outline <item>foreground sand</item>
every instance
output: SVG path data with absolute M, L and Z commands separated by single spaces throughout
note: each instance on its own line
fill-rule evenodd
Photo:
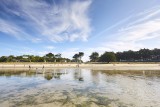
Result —
M 21 69 L 29 69 L 44 68 L 87 68 L 97 70 L 160 70 L 160 64 L 78 64 L 80 65 L 76 64 L 41 64 L 43 63 L 39 64 L 38 63 L 36 64 L 28 64 L 30 63 L 26 64 L 6 64 L 8 63 L 4 64 L 5 63 L 1 64 L 0 65 L 0 69 L 14 69 L 12 68 Z

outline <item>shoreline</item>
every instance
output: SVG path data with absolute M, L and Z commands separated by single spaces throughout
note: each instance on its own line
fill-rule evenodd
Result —
M 37 64 L 39 63 L 35 64 L 9 64 L 5 63 L 7 64 L 0 64 L 0 68 L 1 70 L 6 69 L 38 69 L 43 68 L 48 69 L 63 68 L 82 68 L 86 69 L 101 70 L 160 70 L 160 64 L 78 64 L 80 65 L 76 64 Z

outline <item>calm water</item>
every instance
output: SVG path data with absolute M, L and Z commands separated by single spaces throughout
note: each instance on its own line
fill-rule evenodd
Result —
M 118 107 L 160 107 L 160 71 L 96 71 L 88 69 L 51 69 L 49 70 L 38 70 L 32 71 L 34 70 L 22 71 L 14 70 L 10 71 L 4 70 L 6 71 L 0 71 L 0 107 L 60 107 Z

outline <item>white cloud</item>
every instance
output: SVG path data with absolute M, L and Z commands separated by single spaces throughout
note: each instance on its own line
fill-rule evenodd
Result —
M 106 33 L 106 32 L 111 30 L 123 24 L 127 21 L 133 16 L 131 14 L 130 16 L 120 21 L 109 27 L 107 27 L 96 35 L 94 36 L 91 37 L 93 38 L 98 37 Z
M 159 19 L 155 19 L 157 20 L 148 21 L 141 24 L 136 25 L 129 27 L 126 28 L 122 31 L 117 34 L 118 37 L 119 35 L 119 39 L 123 41 L 135 41 L 135 42 L 137 41 L 149 39 L 154 38 L 160 36 L 159 34 L 160 32 L 160 21 Z
M 159 36 L 160 30 L 160 9 L 159 7 L 155 7 L 153 8 L 148 10 L 144 12 L 137 14 L 134 18 L 133 16 L 134 20 L 134 21 L 129 23 L 128 26 L 125 27 L 120 30 L 117 34 L 117 36 L 118 36 L 120 40 L 125 41 L 135 41 L 135 42 L 148 39 L 151 39 Z
M 15 8 L 11 9 L 6 6 L 5 10 L 6 9 L 8 13 L 16 15 L 27 21 L 26 24 L 31 26 L 31 28 L 35 29 L 36 33 L 40 34 L 38 41 L 41 40 L 49 40 L 55 42 L 59 42 L 68 40 L 70 41 L 74 41 L 78 39 L 85 41 L 89 37 L 91 30 L 90 24 L 90 20 L 88 15 L 88 11 L 91 3 L 93 1 L 89 0 L 81 1 L 82 0 L 77 0 L 70 2 L 69 0 L 65 0 L 62 4 L 58 4 L 54 3 L 55 4 L 50 4 L 45 1 L 37 0 L 18 0 L 10 1 L 12 0 L 7 0 L 2 2 L 4 2 L 8 5 L 13 5 L 18 8 L 14 9 Z M 24 32 L 29 35 L 31 35 L 29 33 L 24 31 L 23 29 L 19 29 L 18 28 L 19 32 L 17 32 L 17 29 L 13 29 L 11 26 L 6 26 L 8 27 L 8 31 L 5 30 L 1 28 L 0 29 L 1 32 L 8 33 L 12 36 L 13 34 L 17 36 L 21 35 L 16 33 L 22 33 Z M 17 26 L 15 22 L 12 27 Z
M 56 48 L 53 46 L 46 46 L 45 48 L 49 50 L 52 50 Z
M 50 52 L 48 51 L 44 51 L 46 50 L 40 51 L 42 50 L 38 51 L 31 48 L 25 47 L 20 47 L 20 51 L 15 49 L 9 49 L 11 48 L 4 49 L 10 54 L 8 55 L 34 55 L 43 56 L 48 53 Z M 13 53 L 14 53 L 15 54 L 13 54 Z
M 141 12 L 134 16 L 133 18 L 138 18 L 136 20 L 128 24 L 128 26 L 131 26 L 135 24 L 142 23 L 145 21 L 149 20 L 153 20 L 151 19 L 156 16 L 160 14 L 160 6 L 155 6 L 157 7 L 154 7 L 143 12 Z M 158 16 L 158 17 L 159 17 L 160 16 Z
M 129 20 L 124 23 L 127 23 L 126 26 L 124 26 L 117 30 L 117 32 L 115 29 L 115 33 L 113 33 L 108 37 L 110 37 L 110 41 L 106 41 L 100 45 L 103 47 L 107 47 L 113 50 L 114 51 L 118 51 L 131 50 L 137 50 L 141 48 L 147 47 L 147 45 L 147 44 L 145 44 L 144 45 L 144 41 L 152 40 L 158 38 L 160 38 L 160 8 L 156 7 L 143 12 L 137 14 L 131 17 L 130 20 Z M 148 45 L 151 45 L 152 44 L 148 44 Z M 153 48 L 155 48 L 154 46 Z
M 17 36 L 17 34 L 19 30 L 18 31 L 17 27 L 15 27 L 10 23 L 8 23 L 8 22 L 1 19 L 0 20 L 0 32 L 3 32 L 9 34 L 11 33 L 14 37 L 19 38 L 20 38 L 18 34 Z
M 10 35 L 11 36 L 12 36 L 18 39 L 19 40 L 29 40 L 33 42 L 40 42 L 41 40 L 41 39 L 34 37 L 31 36 L 25 32 L 18 26 L 11 22 L 0 19 L 0 32 L 2 32 Z
M 114 41 L 112 42 L 103 43 L 102 46 L 103 47 L 107 47 L 112 51 L 116 52 L 120 51 L 121 52 L 125 50 L 137 50 L 141 48 L 144 48 L 144 45 L 139 43 L 130 42 L 124 41 Z

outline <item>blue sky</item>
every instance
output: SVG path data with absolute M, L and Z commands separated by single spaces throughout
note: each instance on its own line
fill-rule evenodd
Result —
M 45 54 L 49 52 L 58 53 L 62 53 L 62 56 L 70 58 L 77 52 L 82 51 L 85 53 L 84 60 L 88 60 L 88 56 L 95 51 L 102 53 L 105 51 L 114 51 L 137 50 L 143 48 L 147 48 L 151 49 L 155 48 L 159 48 L 160 44 L 160 0 L 1 0 L 0 3 L 0 56 L 5 55 L 17 55 L 30 54 L 43 56 Z

